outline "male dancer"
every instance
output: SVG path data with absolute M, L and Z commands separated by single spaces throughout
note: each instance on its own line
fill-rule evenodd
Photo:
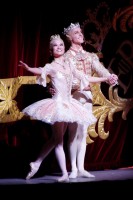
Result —
M 76 68 L 82 72 L 83 72 L 89 76 L 92 76 L 92 73 L 95 72 L 101 77 L 108 77 L 108 84 L 112 85 L 116 84 L 118 79 L 117 75 L 113 74 L 110 73 L 101 63 L 98 57 L 95 53 L 91 53 L 84 50 L 82 46 L 84 42 L 84 37 L 81 29 L 79 23 L 75 23 L 75 24 L 71 23 L 67 28 L 64 28 L 64 35 L 66 35 L 67 39 L 70 41 L 71 45 L 69 49 L 65 54 L 65 57 L 70 60 L 76 62 Z M 75 178 L 79 176 L 82 177 L 94 177 L 94 175 L 93 175 L 84 169 L 84 164 L 86 149 L 87 144 L 86 146 L 87 129 L 88 127 L 82 125 L 78 125 L 77 132 L 76 136 L 72 142 L 69 142 L 70 159 L 71 165 L 71 172 L 69 176 L 69 178 Z M 82 91 L 84 92 L 79 91 L 80 85 L 80 84 L 79 80 L 75 78 L 73 82 L 73 89 L 72 94 L 74 98 L 78 100 L 86 107 L 90 110 L 92 110 L 92 99 L 91 90 L 89 91 Z

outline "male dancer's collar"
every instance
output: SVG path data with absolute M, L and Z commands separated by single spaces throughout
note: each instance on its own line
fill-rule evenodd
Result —
M 78 49 L 80 50 L 75 49 L 72 47 L 70 47 L 70 50 L 75 53 L 75 56 L 77 60 L 81 60 L 82 61 L 86 59 L 87 57 L 86 53 L 83 49 L 83 48 Z
M 78 53 L 84 50 L 83 49 L 81 46 L 79 49 L 76 49 L 71 46 L 70 49 L 76 53 Z

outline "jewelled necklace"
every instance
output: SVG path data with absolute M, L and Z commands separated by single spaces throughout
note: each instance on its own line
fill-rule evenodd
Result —
M 55 63 L 61 66 L 65 69 L 66 69 L 65 65 L 59 62 L 55 61 L 54 60 Z

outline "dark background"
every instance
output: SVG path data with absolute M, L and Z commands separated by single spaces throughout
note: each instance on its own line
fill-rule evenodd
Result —
M 120 9 L 122 10 L 131 5 L 132 5 L 132 1 L 122 0 L 112 1 L 114 0 L 103 1 L 87 1 L 83 0 L 81 1 L 63 1 L 60 3 L 59 1 L 31 2 L 26 1 L 12 2 L 4 2 L 0 9 L 0 79 L 9 78 L 26 75 L 31 75 L 30 73 L 18 68 L 18 61 L 22 60 L 31 66 L 44 66 L 49 60 L 49 39 L 52 34 L 62 34 L 64 27 L 66 27 L 72 22 L 79 22 L 82 26 L 87 18 L 87 9 L 95 10 L 101 2 L 106 2 L 111 10 L 109 11 L 111 19 L 113 19 L 115 13 Z M 0 158 L 1 162 L 0 169 L 0 177 L 25 177 L 29 169 L 29 163 L 35 159 L 43 143 L 47 141 L 51 134 L 50 126 L 39 121 L 21 120 L 14 123 L 0 123 Z M 122 167 L 133 166 L 133 158 L 132 154 L 133 150 L 133 130 L 132 126 L 133 110 L 132 108 L 127 115 L 127 120 L 122 120 L 122 112 L 115 113 L 113 117 L 113 122 L 106 121 L 105 130 L 110 132 L 109 137 L 105 140 L 98 137 L 94 139 L 94 143 L 88 144 L 86 154 L 85 167 L 87 170 L 112 169 Z M 132 85 L 133 70 L 126 60 L 131 53 L 131 50 L 126 49 L 124 58 L 117 57 L 117 53 L 118 49 L 123 42 L 128 40 L 132 46 L 133 41 L 132 36 L 132 29 L 122 33 L 118 23 L 117 31 L 111 28 L 104 42 L 102 50 L 104 63 L 106 68 L 110 67 L 112 71 L 118 75 L 121 82 L 118 88 L 119 95 L 123 98 L 133 98 Z M 21 102 L 19 105 L 20 110 L 31 103 L 43 98 L 49 97 L 48 90 L 37 85 L 27 85 L 20 88 L 17 95 L 17 100 Z M 54 150 L 45 160 L 36 176 L 59 171 L 56 159 L 55 159 Z M 67 164 L 68 170 L 70 170 L 70 166 L 67 148 L 67 133 L 64 139 L 64 146 L 67 158 Z M 128 63 L 122 66 L 130 69 L 127 73 L 126 69 L 123 75 L 120 67 L 123 60 Z M 102 85 L 102 89 L 106 97 L 108 98 L 108 85 Z M 86 50 L 96 51 L 96 49 L 85 46 Z M 124 91 L 121 83 L 123 82 L 127 89 Z M 115 59 L 115 64 L 111 64 L 112 59 Z M 133 61 L 131 58 L 131 62 L 133 65 Z M 68 45 L 66 42 L 66 49 Z

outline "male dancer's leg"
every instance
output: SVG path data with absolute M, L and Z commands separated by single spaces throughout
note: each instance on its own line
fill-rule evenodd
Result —
M 88 177 L 86 178 L 93 177 L 95 176 L 93 175 L 84 169 L 85 158 L 86 150 L 87 146 L 86 141 L 88 126 L 89 125 L 82 125 L 84 126 L 80 126 L 80 131 L 78 132 L 77 141 L 77 164 L 78 172 L 78 176 L 83 177 Z M 84 105 L 88 110 L 92 110 L 92 103 L 85 103 Z

